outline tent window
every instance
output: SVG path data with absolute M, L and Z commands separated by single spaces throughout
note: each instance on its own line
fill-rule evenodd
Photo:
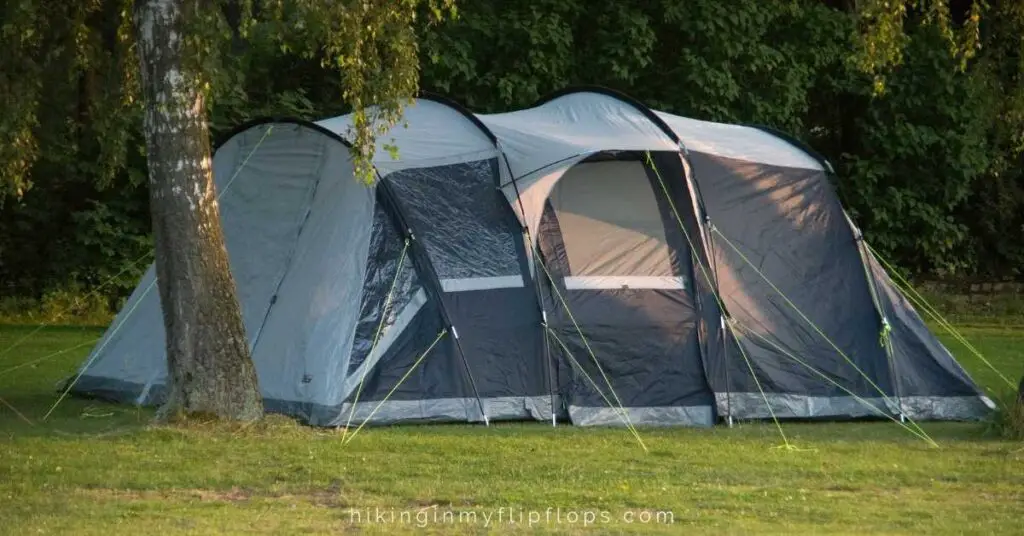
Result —
M 653 190 L 642 163 L 638 161 L 605 161 L 579 164 L 567 172 L 551 191 L 550 200 L 558 219 L 570 271 L 565 281 L 567 287 L 573 289 L 642 288 L 673 289 L 683 288 L 684 281 L 674 268 L 674 253 L 666 238 L 665 225 Z
M 445 291 L 452 292 L 523 286 L 516 243 L 519 232 L 505 199 L 496 188 L 497 159 L 433 167 L 403 170 L 390 174 L 387 178 L 399 200 L 417 238 L 424 246 Z

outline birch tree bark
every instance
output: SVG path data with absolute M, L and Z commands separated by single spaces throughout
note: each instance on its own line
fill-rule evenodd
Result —
M 166 417 L 178 413 L 203 413 L 234 420 L 255 420 L 262 416 L 263 408 L 222 233 L 212 171 L 212 161 L 201 74 L 191 40 L 186 39 L 189 27 L 201 9 L 202 0 L 136 0 L 134 18 L 145 107 L 145 129 L 150 199 L 156 254 L 156 270 L 166 333 L 169 380 L 167 400 L 159 415 Z

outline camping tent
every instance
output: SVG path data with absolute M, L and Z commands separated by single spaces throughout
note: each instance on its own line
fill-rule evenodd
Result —
M 917 419 L 977 419 L 993 406 L 895 288 L 846 214 L 830 184 L 828 164 L 794 142 L 759 128 L 705 122 L 654 111 L 624 95 L 598 88 L 562 91 L 523 111 L 477 116 L 444 99 L 424 96 L 406 111 L 405 123 L 381 140 L 374 162 L 381 178 L 373 188 L 355 181 L 345 138 L 351 127 L 348 115 L 318 122 L 272 120 L 252 122 L 237 129 L 215 151 L 214 171 L 226 240 L 266 408 L 324 426 L 415 421 L 567 420 L 577 424 L 709 425 L 724 419 L 897 417 Z M 142 404 L 161 403 L 167 378 L 164 331 L 152 266 L 80 371 L 73 392 Z M 384 149 L 394 142 L 398 156 Z

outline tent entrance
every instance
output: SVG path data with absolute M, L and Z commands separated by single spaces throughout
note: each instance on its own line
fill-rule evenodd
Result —
M 608 401 L 626 408 L 632 422 L 650 424 L 711 423 L 711 395 L 705 378 L 697 330 L 699 324 L 693 296 L 690 251 L 653 172 L 640 153 L 623 153 L 587 159 L 568 170 L 552 188 L 541 220 L 538 241 L 546 265 L 557 288 L 548 291 L 552 347 L 561 354 L 558 382 L 567 402 L 571 419 L 577 424 L 613 424 L 621 421 Z

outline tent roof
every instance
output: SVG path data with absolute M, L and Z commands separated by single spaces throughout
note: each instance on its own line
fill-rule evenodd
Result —
M 661 118 L 679 137 L 684 146 L 690 151 L 751 162 L 778 166 L 819 170 L 823 169 L 819 161 L 800 148 L 777 136 L 754 127 L 719 123 L 692 119 L 663 112 L 656 111 L 657 116 Z
M 396 170 L 414 167 L 424 167 L 493 157 L 497 153 L 492 137 L 472 115 L 450 102 L 431 97 L 415 99 L 414 104 L 405 108 L 403 115 L 403 123 L 392 128 L 387 134 L 378 137 L 373 162 L 382 175 Z M 352 115 L 348 114 L 316 122 L 321 126 L 347 139 L 352 140 Z M 393 145 L 398 147 L 398 158 L 393 158 L 386 146 Z
M 529 109 L 507 113 L 478 115 L 481 120 L 497 137 L 514 176 L 519 178 L 556 163 L 603 151 L 620 150 L 678 151 L 678 144 L 634 105 L 609 95 L 590 92 L 579 92 L 566 94 Z
M 553 165 L 575 161 L 597 152 L 621 150 L 676 151 L 681 144 L 690 151 L 755 163 L 796 168 L 823 170 L 819 161 L 801 148 L 777 136 L 757 128 L 698 120 L 650 109 L 626 96 L 598 88 L 562 91 L 529 109 L 497 114 L 472 114 L 457 104 L 438 97 L 424 96 L 405 109 L 403 122 L 378 139 L 374 162 L 382 174 L 411 167 L 424 167 L 493 157 L 497 154 L 495 144 L 499 145 L 507 160 L 509 169 L 518 180 L 537 173 L 545 174 Z M 316 125 L 347 139 L 352 138 L 352 118 L 350 114 L 318 121 Z M 392 145 L 399 147 L 398 159 L 393 158 L 387 148 Z

